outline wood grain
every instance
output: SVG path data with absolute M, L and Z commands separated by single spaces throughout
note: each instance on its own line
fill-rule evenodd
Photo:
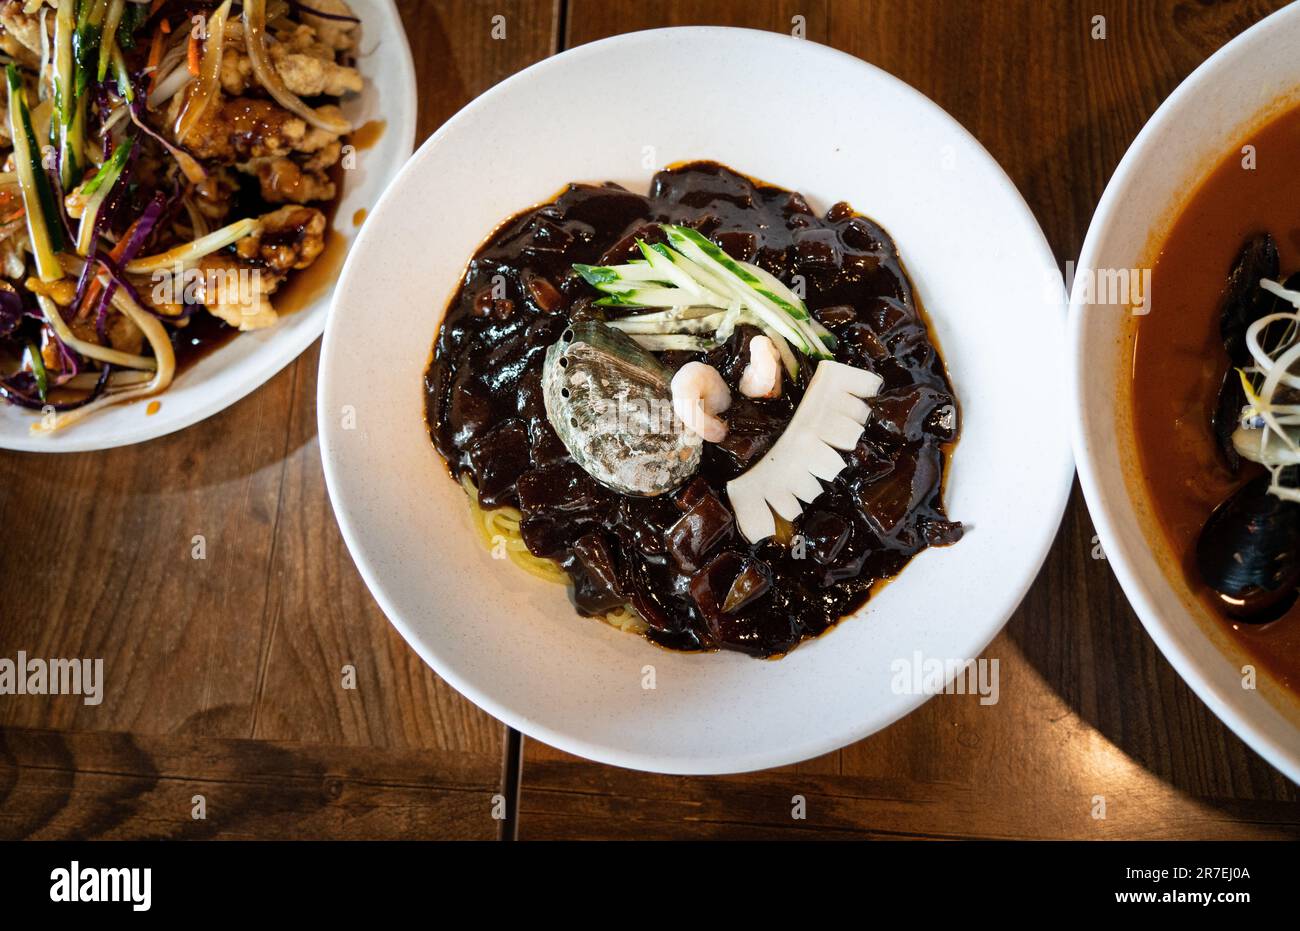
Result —
M 0 453 L 0 655 L 97 656 L 105 659 L 107 687 L 99 707 L 71 697 L 0 696 L 0 838 L 493 837 L 504 827 L 491 808 L 503 789 L 503 728 L 429 672 L 385 621 L 353 569 L 330 512 L 321 474 L 314 412 L 317 346 L 247 399 L 188 431 L 126 450 L 58 457 Z M 1093 558 L 1094 532 L 1077 490 L 1044 570 L 1011 623 L 985 654 L 1000 663 L 1001 701 L 987 708 L 970 696 L 940 697 L 878 735 L 835 753 L 778 771 L 719 778 L 670 778 L 600 766 L 526 740 L 517 826 L 521 837 L 922 837 L 1300 837 L 1300 792 L 1235 738 L 1182 683 L 1141 629 L 1104 562 Z M 421 139 L 473 96 L 554 50 L 645 27 L 705 23 L 791 31 L 865 58 L 916 86 L 966 125 L 1005 168 L 1033 207 L 1060 261 L 1075 257 L 1104 184 L 1143 122 L 1180 80 L 1216 48 L 1278 5 L 1264 2 L 978 0 L 658 0 L 617 4 L 602 0 L 398 0 L 418 66 Z M 204 535 L 207 559 L 191 559 L 194 535 Z M 342 688 L 344 665 L 355 666 L 357 689 Z M 1090 37 L 1096 15 L 1106 17 L 1106 39 Z M 198 794 L 207 799 L 207 819 L 190 816 Z M 496 15 L 504 16 L 505 37 L 492 37 Z
M 0 837 L 36 839 L 496 839 L 503 807 L 496 785 L 500 762 L 485 754 L 356 748 L 258 740 L 61 732 L 6 728 L 0 734 Z
M 366 591 L 342 543 L 324 489 L 314 417 L 318 343 L 250 397 L 189 430 L 139 446 L 81 455 L 0 454 L 0 525 L 7 529 L 0 556 L 0 656 L 103 657 L 106 683 L 102 704 L 87 707 L 78 697 L 3 696 L 0 705 L 0 836 L 157 836 L 494 836 L 501 823 L 480 816 L 500 787 L 504 728 L 434 676 L 396 634 Z M 554 50 L 558 2 L 422 2 L 400 2 L 418 71 L 421 139 L 477 94 Z M 195 784 L 234 784 L 235 819 L 188 825 L 188 807 L 175 805 Z M 310 808 L 321 787 L 310 782 L 342 768 L 359 787 L 357 805 L 383 813 L 353 824 L 342 807 Z M 505 16 L 506 38 L 490 36 L 495 14 Z M 343 666 L 355 667 L 356 689 L 343 688 Z M 202 535 L 205 559 L 192 559 L 196 534 Z
M 526 838 L 615 836 L 770 837 L 814 836 L 1204 838 L 1300 836 L 1300 792 L 1224 727 L 1181 681 L 1144 632 L 1103 560 L 1094 559 L 1094 531 L 1076 487 L 1060 533 L 1040 576 L 1009 625 L 984 654 L 1000 661 L 1001 699 L 989 708 L 971 696 L 940 696 L 878 735 L 835 753 L 776 772 L 717 778 L 660 777 L 583 762 L 536 742 L 525 741 L 519 836 Z M 976 2 L 972 0 L 740 4 L 681 0 L 613 9 L 594 0 L 572 0 L 565 39 L 570 46 L 636 28 L 715 23 L 790 31 L 790 16 L 804 14 L 807 34 L 878 65 L 923 91 L 965 125 L 1004 167 L 1035 212 L 1059 260 L 1075 258 L 1105 183 L 1140 127 L 1169 92 L 1211 52 L 1280 4 L 1164 2 Z M 807 820 L 792 819 L 793 797 L 806 799 Z M 1105 16 L 1106 39 L 1091 37 L 1096 15 Z

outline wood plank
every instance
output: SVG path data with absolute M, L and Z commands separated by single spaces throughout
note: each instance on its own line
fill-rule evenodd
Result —
M 8 728 L 0 732 L 0 839 L 495 839 L 499 828 L 499 766 L 484 754 L 355 748 L 257 740 L 48 731 Z M 201 803 L 204 817 L 194 817 Z
M 499 824 L 477 818 L 482 791 L 499 789 L 504 728 L 432 674 L 394 632 L 364 588 L 338 533 L 324 488 L 315 425 L 317 344 L 248 398 L 187 431 L 138 446 L 90 454 L 51 456 L 0 452 L 0 523 L 8 531 L 0 555 L 0 591 L 4 592 L 0 656 L 103 657 L 106 683 L 102 704 L 87 707 L 78 697 L 6 696 L 0 703 L 0 737 L 11 749 L 0 761 L 0 836 L 192 836 L 256 836 L 264 816 L 264 836 L 494 836 Z M 559 0 L 511 0 L 487 6 L 468 0 L 435 4 L 399 2 L 413 49 L 420 92 L 420 139 L 487 87 L 554 51 Z M 241 816 L 209 829 L 184 825 L 174 803 L 196 785 L 233 779 Z M 359 794 L 350 807 L 321 806 L 320 790 L 293 767 L 310 766 L 310 774 L 345 771 L 342 789 Z M 41 741 L 62 754 L 53 770 L 26 760 L 37 735 L 49 730 L 114 733 L 112 737 L 46 735 Z M 289 781 L 264 792 L 223 771 L 222 754 L 235 766 Z M 357 669 L 357 689 L 342 688 L 343 665 Z M 505 16 L 506 39 L 492 38 L 493 15 Z M 377 814 L 352 827 L 346 821 L 369 804 Z M 475 797 L 446 780 L 463 771 Z M 202 535 L 206 558 L 191 559 L 195 535 Z M 234 743 L 201 743 L 200 738 L 224 738 Z M 41 819 L 29 818 L 39 798 Z
M 984 655 L 1000 661 L 1001 701 L 989 708 L 968 696 L 940 696 L 878 735 L 835 753 L 778 771 L 719 778 L 662 777 L 587 763 L 533 741 L 525 742 L 520 836 L 527 838 L 597 836 L 785 837 L 800 836 L 1083 837 L 1300 837 L 1300 791 L 1253 753 L 1209 712 L 1164 660 L 1136 619 L 1104 561 L 1094 558 L 1094 530 L 1076 486 L 1062 529 L 1041 575 L 1009 625 Z M 1227 40 L 1281 4 L 1260 2 L 1214 4 L 978 2 L 974 0 L 836 0 L 807 14 L 808 33 L 894 73 L 931 97 L 972 131 L 1005 168 L 1035 211 L 1060 261 L 1077 255 L 1095 204 L 1120 157 L 1150 114 L 1185 75 Z M 782 30 L 787 6 L 681 0 L 617 10 L 589 0 L 574 0 L 568 19 L 568 39 L 574 44 L 637 28 L 714 22 Z M 808 798 L 808 820 L 791 819 L 791 797 Z M 1106 39 L 1091 38 L 1094 14 L 1106 16 Z M 1106 797 L 1107 818 L 1093 819 L 1094 796 Z
M 341 539 L 324 487 L 316 428 L 317 343 L 296 366 L 292 408 L 285 421 L 290 439 L 281 461 L 279 519 L 267 573 L 266 627 L 260 649 L 260 674 L 251 736 L 276 740 L 299 740 L 399 747 L 436 747 L 498 754 L 504 729 L 435 676 L 389 625 L 361 581 Z M 419 72 L 421 130 L 432 131 L 468 101 L 502 79 L 552 52 L 558 3 L 533 1 L 485 5 L 466 0 L 443 4 L 405 3 L 402 7 Z M 357 669 L 357 689 L 348 691 L 339 687 L 343 664 Z M 504 39 L 492 38 L 493 15 L 504 16 Z
M 923 781 L 905 777 L 772 772 L 713 778 L 667 777 L 597 766 L 574 758 L 556 759 L 557 750 L 535 754 L 529 741 L 520 811 L 520 839 L 816 839 L 853 838 L 970 839 L 1255 839 L 1300 837 L 1300 806 L 1284 802 L 1230 798 L 1199 798 L 1184 794 L 1136 765 L 1095 773 L 1105 792 L 1076 792 L 1053 777 L 1040 784 L 990 786 L 960 779 Z M 1093 794 L 1107 794 L 1104 818 L 1095 818 Z

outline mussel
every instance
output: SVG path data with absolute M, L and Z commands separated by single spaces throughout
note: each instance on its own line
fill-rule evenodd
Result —
M 1264 623 L 1278 618 L 1295 603 L 1300 586 L 1300 504 L 1279 498 L 1269 492 L 1270 476 L 1264 475 L 1246 484 L 1214 510 L 1203 527 L 1196 546 L 1196 563 L 1203 581 L 1217 593 L 1221 608 L 1233 618 L 1249 623 Z
M 1246 344 L 1246 332 L 1250 325 L 1271 311 L 1275 297 L 1259 287 L 1261 278 L 1275 279 L 1279 276 L 1280 261 L 1277 246 L 1269 233 L 1261 233 L 1247 240 L 1230 270 L 1220 310 L 1220 335 L 1233 365 L 1242 366 L 1251 360 Z
M 671 371 L 626 334 L 594 319 L 572 322 L 558 341 L 547 350 L 542 371 L 542 388 L 547 417 L 575 462 L 596 481 L 623 494 L 646 496 L 660 495 L 678 487 L 699 469 L 703 442 L 674 415 L 671 399 Z
M 1268 233 L 1248 240 L 1230 272 L 1220 313 L 1220 328 L 1225 348 L 1232 360 L 1224 374 L 1211 418 L 1211 426 L 1218 446 L 1230 470 L 1235 474 L 1239 470 L 1241 457 L 1254 458 L 1240 449 L 1234 441 L 1247 401 L 1238 369 L 1253 362 L 1246 344 L 1246 333 L 1252 323 L 1269 314 L 1295 311 L 1292 305 L 1260 287 L 1261 278 L 1276 279 L 1278 272 L 1278 256 L 1276 247 Z M 1295 290 L 1300 287 L 1300 273 L 1294 273 L 1282 283 L 1285 288 Z M 1277 403 L 1297 403 L 1297 398 L 1280 394 L 1274 397 Z M 1279 388 L 1279 392 L 1295 394 L 1290 388 Z

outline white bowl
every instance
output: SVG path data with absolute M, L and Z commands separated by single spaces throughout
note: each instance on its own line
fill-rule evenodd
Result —
M 453 686 L 505 723 L 563 750 L 626 767 L 677 773 L 714 773 L 765 768 L 822 754 L 872 733 L 919 706 L 927 696 L 891 690 L 893 660 L 976 658 L 1007 620 L 1036 574 L 1055 533 L 1071 482 L 1072 464 L 1061 411 L 1064 291 L 1042 233 L 1011 182 L 972 137 L 925 97 L 878 69 L 821 45 L 771 33 L 721 28 L 683 28 L 634 33 L 582 46 L 535 65 L 485 93 L 441 128 L 414 157 L 367 222 L 341 277 L 322 352 L 317 413 L 325 475 L 342 532 L 360 571 L 388 617 L 417 652 Z M 775 663 L 733 654 L 678 654 L 575 614 L 564 590 L 490 558 L 471 528 L 466 500 L 425 433 L 422 378 L 441 317 L 475 248 L 507 216 L 552 197 L 566 182 L 614 180 L 643 193 L 658 167 L 687 159 L 714 159 L 769 182 L 804 192 L 819 211 L 844 198 L 892 232 L 942 346 L 965 417 L 946 492 L 950 514 L 972 528 L 959 545 L 924 552 L 857 615 Z M 655 689 L 643 688 L 648 666 L 654 667 Z
M 1190 590 L 1175 566 L 1165 564 L 1168 556 L 1141 480 L 1133 448 L 1127 382 L 1134 326 L 1122 307 L 1086 305 L 1083 289 L 1087 276 L 1077 276 L 1069 320 L 1073 437 L 1081 484 L 1107 559 L 1144 626 L 1169 661 L 1214 713 L 1271 763 L 1294 781 L 1300 781 L 1300 702 L 1261 670 L 1258 689 L 1243 689 L 1242 667 L 1252 661 Z M 1195 186 L 1261 119 L 1300 88 L 1300 5 L 1292 5 L 1255 25 L 1225 46 L 1188 77 L 1155 113 L 1129 149 L 1107 187 L 1088 232 L 1078 264 L 1079 269 L 1149 269 L 1166 230 Z
M 148 401 L 110 407 L 65 430 L 34 436 L 29 428 L 41 414 L 0 403 L 0 448 L 46 452 L 72 452 L 104 449 L 146 441 L 184 428 L 228 407 L 265 383 L 309 346 L 323 331 L 333 291 L 327 287 L 302 307 L 283 315 L 275 327 L 241 334 L 185 369 L 165 392 L 157 396 L 158 408 L 150 415 Z M 333 226 L 350 248 L 358 233 L 352 219 L 357 210 L 372 208 L 413 150 L 416 127 L 416 79 L 409 46 L 394 0 L 370 0 L 352 5 L 363 26 L 358 66 L 367 83 L 362 94 L 344 103 L 344 114 L 358 127 L 372 120 L 384 120 L 386 126 L 373 146 L 357 153 L 355 167 L 346 171 Z

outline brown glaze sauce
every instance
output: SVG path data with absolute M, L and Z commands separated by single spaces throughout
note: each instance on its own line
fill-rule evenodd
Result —
M 326 224 L 324 249 L 312 264 L 304 269 L 291 271 L 270 299 L 278 315 L 290 314 L 302 309 L 327 292 L 337 279 L 348 250 L 348 239 L 336 230 L 335 221 L 343 187 L 344 169 L 338 163 L 329 170 L 338 192 L 332 202 L 312 204 L 325 214 Z M 240 331 L 214 315 L 200 309 L 192 315 L 188 324 L 173 331 L 172 339 L 178 374 L 232 341 Z M 241 205 L 240 216 L 259 216 L 274 209 L 277 205 L 267 204 L 253 192 L 256 184 L 245 184 L 238 195 Z
M 383 120 L 371 120 L 354 130 L 347 139 L 357 151 L 363 151 L 372 148 L 382 137 L 387 127 L 387 122 Z
M 714 163 L 700 162 L 658 172 L 646 197 L 612 185 L 571 184 L 553 201 L 510 218 L 475 255 L 441 325 L 425 381 L 430 436 L 455 476 L 471 475 L 484 507 L 520 507 L 524 540 L 533 554 L 558 561 L 573 581 L 572 595 L 580 614 L 599 614 L 628 602 L 647 620 L 649 640 L 679 650 L 733 649 L 764 657 L 782 654 L 862 606 L 878 583 L 894 576 L 926 546 L 956 543 L 963 529 L 945 516 L 941 488 L 947 449 L 957 436 L 957 405 L 943 365 L 890 236 L 876 224 L 840 203 L 819 219 L 799 194 L 756 182 Z M 574 463 L 547 420 L 539 385 L 543 354 L 572 320 L 599 314 L 594 291 L 571 270 L 572 263 L 621 263 L 635 256 L 635 237 L 662 242 L 661 222 L 690 223 L 736 257 L 759 264 L 788 283 L 803 275 L 810 309 L 838 338 L 837 360 L 876 372 L 885 380 L 871 419 L 846 468 L 787 530 L 799 548 L 771 539 L 752 546 L 739 536 L 726 501 L 725 484 L 755 463 L 784 431 L 811 375 L 809 362 L 777 400 L 749 400 L 736 390 L 752 328 L 740 327 L 728 342 L 705 354 L 661 353 L 670 369 L 699 358 L 720 370 L 732 389 L 728 436 L 720 445 L 706 444 L 700 471 L 685 486 L 660 497 L 625 497 L 598 484 Z M 731 613 L 718 609 L 725 596 L 747 580 L 759 594 Z M 505 297 L 493 295 L 494 278 L 505 286 Z
M 1220 383 L 1229 362 L 1220 337 L 1218 313 L 1228 273 L 1245 239 L 1270 231 L 1279 248 L 1283 277 L 1300 269 L 1300 109 L 1292 109 L 1260 127 L 1232 151 L 1196 189 L 1169 230 L 1153 266 L 1150 313 L 1139 319 L 1131 369 L 1134 439 L 1146 488 L 1164 540 L 1180 564 L 1187 584 L 1213 613 L 1220 614 L 1211 590 L 1203 583 L 1195 564 L 1195 543 L 1209 514 L 1236 489 L 1261 473 L 1261 468 L 1246 462 L 1234 477 L 1221 457 L 1210 424 Z M 1271 624 L 1254 625 L 1223 619 L 1224 625 L 1252 656 L 1290 688 L 1300 688 L 1300 610 L 1299 606 Z M 1254 171 L 1243 168 L 1241 147 L 1253 144 L 1258 159 Z

